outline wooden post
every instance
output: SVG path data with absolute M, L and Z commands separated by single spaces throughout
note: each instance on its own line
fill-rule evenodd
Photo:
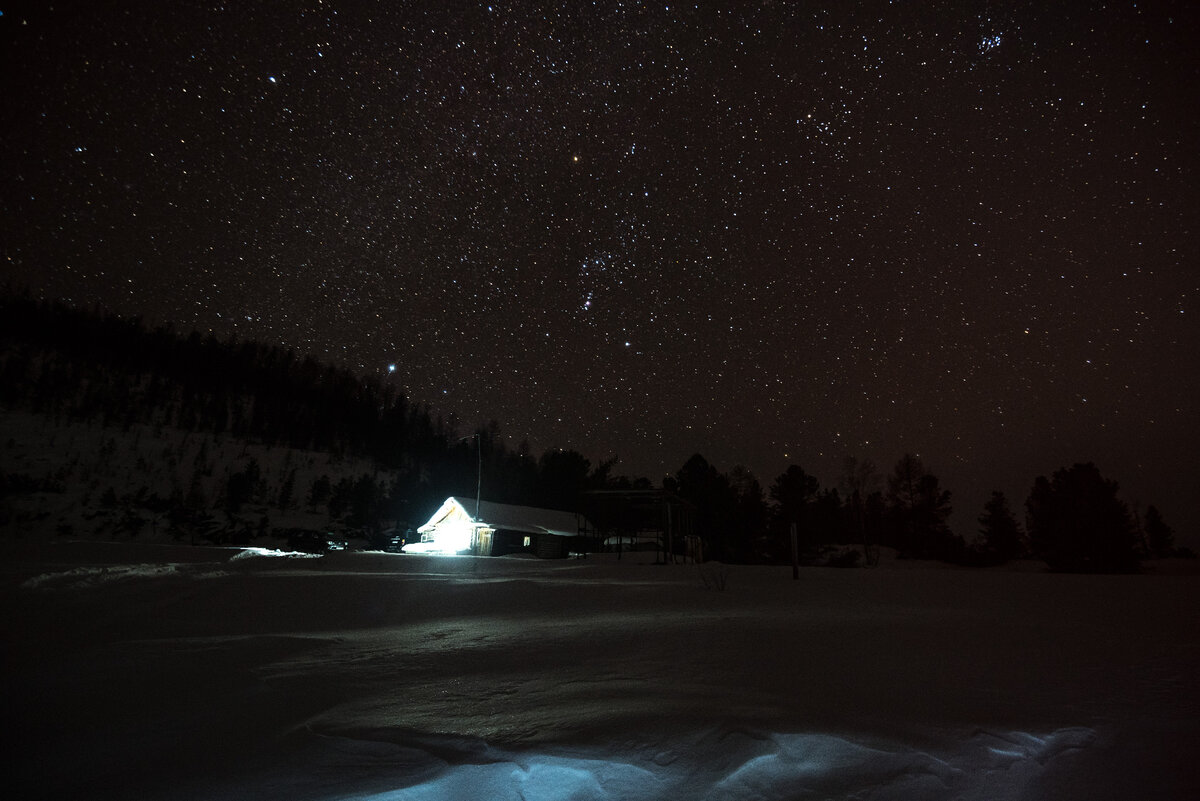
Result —
M 793 580 L 798 580 L 799 575 L 798 566 L 798 553 L 797 530 L 797 524 L 792 522 L 790 528 L 790 536 Z
M 673 524 L 672 507 L 668 500 L 666 509 L 667 513 L 667 551 L 664 555 L 664 563 L 674 563 L 673 544 Z

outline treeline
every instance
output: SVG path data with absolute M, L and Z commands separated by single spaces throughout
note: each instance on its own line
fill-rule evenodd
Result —
M 298 486 L 294 470 L 279 478 L 270 490 L 256 463 L 245 461 L 205 494 L 202 484 L 215 473 L 203 452 L 195 454 L 193 474 L 177 482 L 172 498 L 145 501 L 210 520 L 215 508 L 233 518 L 247 502 L 327 510 L 330 521 L 370 535 L 387 527 L 419 524 L 448 494 L 474 496 L 480 477 L 489 501 L 589 512 L 610 522 L 611 534 L 633 533 L 647 522 L 598 509 L 596 491 L 661 489 L 685 505 L 690 533 L 702 540 L 707 557 L 733 562 L 781 563 L 791 560 L 793 532 L 802 560 L 848 566 L 873 563 L 883 545 L 905 557 L 939 559 L 966 565 L 989 565 L 1024 557 L 1041 558 L 1056 570 L 1129 571 L 1143 558 L 1191 554 L 1174 548 L 1172 532 L 1154 506 L 1131 511 L 1093 464 L 1076 465 L 1036 479 L 1024 504 L 1024 526 L 1004 494 L 994 493 L 968 538 L 950 531 L 951 495 L 917 457 L 905 454 L 886 476 L 868 461 L 848 459 L 833 486 L 824 487 L 801 467 L 793 464 L 766 488 L 744 467 L 723 473 L 698 453 L 659 485 L 645 478 L 614 475 L 615 459 L 594 464 L 577 451 L 552 449 L 535 456 L 527 442 L 510 448 L 495 422 L 464 436 L 449 422 L 379 378 L 365 378 L 278 346 L 147 327 L 142 321 L 35 299 L 10 290 L 0 297 L 0 405 L 71 422 L 127 429 L 143 424 L 274 446 L 374 460 L 387 474 L 332 481 L 324 475 Z M 32 477 L 0 475 L 0 491 L 15 492 Z
M 510 449 L 495 422 L 463 437 L 453 419 L 445 420 L 382 379 L 360 376 L 282 347 L 195 333 L 181 335 L 168 326 L 149 329 L 143 320 L 33 299 L 29 294 L 9 290 L 0 295 L 0 407 L 22 409 L 63 422 L 127 430 L 142 425 L 242 440 L 260 445 L 330 453 L 338 457 L 371 459 L 388 475 L 360 477 L 351 487 L 345 480 L 290 487 L 280 503 L 278 491 L 267 494 L 259 466 L 246 462 L 201 504 L 227 512 L 238 511 L 246 501 L 278 506 L 332 507 L 330 516 L 356 529 L 377 529 L 389 524 L 419 522 L 449 494 L 473 495 L 482 468 L 490 501 L 576 510 L 584 489 L 607 486 L 612 462 L 593 469 L 588 460 L 574 451 L 550 450 L 538 456 L 526 442 Z M 27 477 L 0 475 L 0 491 L 14 491 Z M 201 453 L 192 485 L 214 472 Z
M 141 319 L 72 308 L 58 302 L 41 302 L 11 291 L 0 298 L 0 404 L 37 413 L 125 428 L 135 424 L 155 424 L 253 439 L 266 444 L 322 451 L 340 451 L 368 455 L 391 467 L 440 458 L 453 436 L 453 427 L 378 379 L 366 379 L 282 347 L 191 333 L 183 337 L 167 326 L 149 330 Z
M 1189 549 L 1175 547 L 1173 532 L 1155 506 L 1133 511 L 1119 496 L 1117 483 L 1103 477 L 1093 463 L 1077 464 L 1036 479 L 1024 504 L 1024 527 L 1005 494 L 995 490 L 977 518 L 978 525 L 969 540 L 950 530 L 951 494 L 917 457 L 906 453 L 885 477 L 869 460 L 846 459 L 836 487 L 822 488 L 818 479 L 796 465 L 791 465 L 765 490 L 744 467 L 723 474 L 697 454 L 664 484 L 696 508 L 695 528 L 713 556 L 730 561 L 778 563 L 790 561 L 793 529 L 801 560 L 839 566 L 872 565 L 882 545 L 894 549 L 903 558 L 936 559 L 966 566 L 991 566 L 1022 558 L 1043 559 L 1053 570 L 1067 572 L 1132 572 L 1145 558 L 1195 557 Z

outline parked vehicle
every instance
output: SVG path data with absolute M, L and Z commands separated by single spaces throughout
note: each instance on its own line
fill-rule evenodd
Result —
M 414 532 L 412 528 L 398 526 L 383 531 L 371 538 L 372 547 L 387 553 L 401 553 L 405 544 L 413 540 Z
M 317 531 L 303 530 L 296 530 L 289 533 L 288 538 L 288 546 L 290 550 L 312 553 L 321 553 L 332 551 L 347 550 L 347 541 L 334 538 L 329 534 Z

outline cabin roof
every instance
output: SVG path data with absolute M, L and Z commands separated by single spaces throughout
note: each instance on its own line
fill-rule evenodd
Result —
M 576 536 L 590 527 L 585 518 L 573 512 L 499 503 L 481 500 L 478 505 L 480 523 L 492 528 L 535 534 L 549 534 L 559 536 Z M 432 531 L 443 521 L 452 515 L 464 515 L 468 518 L 475 517 L 476 499 L 451 496 L 442 505 L 429 521 L 417 530 L 421 533 Z

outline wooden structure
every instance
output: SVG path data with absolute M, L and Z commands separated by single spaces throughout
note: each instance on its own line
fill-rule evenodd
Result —
M 665 489 L 646 489 L 617 489 L 589 491 L 584 494 L 584 506 L 590 519 L 594 522 L 599 546 L 603 549 L 617 551 L 618 555 L 623 551 L 647 546 L 660 554 L 660 561 L 673 562 L 690 558 L 695 561 L 704 548 L 693 533 L 694 505 Z
M 404 546 L 405 553 L 425 553 L 495 555 L 530 553 L 543 558 L 561 558 L 567 556 L 583 538 L 591 534 L 591 525 L 583 515 L 572 512 L 496 503 L 452 496 L 448 498 L 427 522 L 417 529 L 422 541 Z

